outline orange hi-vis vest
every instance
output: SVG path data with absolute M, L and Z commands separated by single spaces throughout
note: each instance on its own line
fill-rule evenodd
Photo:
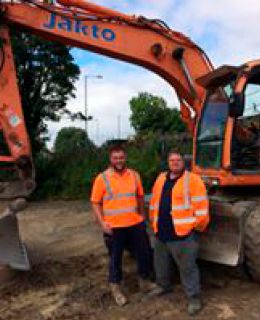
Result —
M 198 231 L 204 231 L 208 224 L 209 220 L 208 199 L 205 186 L 203 182 L 199 176 L 188 171 L 185 171 L 183 175 L 178 179 L 172 191 L 172 209 L 171 214 L 174 228 L 177 235 L 182 236 L 187 235 L 194 229 Z M 166 173 L 161 173 L 154 184 L 152 196 L 150 202 L 150 216 L 155 234 L 158 232 L 159 206 L 162 191 L 166 178 Z
M 137 193 L 139 176 L 134 170 L 127 169 L 128 176 L 124 183 L 117 184 L 114 180 L 112 181 L 111 176 L 114 172 L 110 169 L 108 169 L 102 173 L 102 174 L 106 187 L 106 191 L 103 197 L 103 213 L 104 221 L 108 222 L 112 228 L 125 227 L 132 226 L 137 224 L 143 221 L 143 217 L 138 213 Z

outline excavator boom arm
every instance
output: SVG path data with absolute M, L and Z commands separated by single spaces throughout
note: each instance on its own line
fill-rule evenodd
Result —
M 9 27 L 12 26 L 19 30 L 38 35 L 48 40 L 84 49 L 117 59 L 141 66 L 152 71 L 162 77 L 175 89 L 181 105 L 181 115 L 188 128 L 193 131 L 196 117 L 199 116 L 207 90 L 196 81 L 200 78 L 213 70 L 211 63 L 202 49 L 181 33 L 171 30 L 165 23 L 157 19 L 152 20 L 141 16 L 131 16 L 81 0 L 58 0 L 56 4 L 49 5 L 37 0 L 19 0 L 21 1 L 0 3 L 0 17 L 1 21 L 0 34 L 1 41 L 0 50 L 0 55 L 2 59 L 0 65 L 0 125 L 11 155 L 0 155 L 0 161 L 13 162 L 23 182 L 23 187 L 19 184 L 11 188 L 5 188 L 6 192 L 1 193 L 0 197 L 4 198 L 28 196 L 34 188 L 34 170 L 31 157 L 30 145 L 23 116 L 9 34 Z
M 150 20 L 143 17 L 130 16 L 80 0 L 61 0 L 57 1 L 63 6 L 53 5 L 47 6 L 38 1 L 25 0 L 20 3 L 2 5 L 3 23 L 12 24 L 48 39 L 84 49 L 142 66 L 154 72 L 162 77 L 175 89 L 180 101 L 192 109 L 196 114 L 200 113 L 201 104 L 205 96 L 205 89 L 195 81 L 213 69 L 204 52 L 188 38 L 180 33 L 171 30 L 159 20 Z M 189 126 L 189 119 L 184 119 Z

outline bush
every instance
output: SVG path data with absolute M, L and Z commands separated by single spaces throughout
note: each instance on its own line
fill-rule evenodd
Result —
M 108 144 L 104 144 L 101 148 L 94 147 L 80 151 L 65 148 L 62 153 L 58 151 L 52 154 L 46 153 L 39 155 L 36 160 L 37 186 L 34 196 L 35 199 L 61 198 L 62 199 L 86 199 L 90 194 L 94 178 L 108 166 Z M 128 158 L 127 163 L 129 167 L 135 169 L 140 173 L 146 193 L 150 193 L 153 184 L 159 172 L 167 170 L 167 155 L 170 149 L 177 146 L 180 151 L 187 154 L 191 151 L 192 143 L 191 139 L 184 136 L 184 140 L 180 140 L 180 135 L 176 136 L 159 136 L 151 132 L 144 135 L 140 135 L 130 142 L 126 142 L 126 147 L 128 151 Z
M 75 154 L 70 151 L 65 154 L 54 154 L 47 157 L 40 156 L 36 160 L 36 169 L 37 175 L 36 179 L 37 183 L 37 187 L 33 197 L 37 199 L 60 198 L 65 199 L 85 199 L 90 193 L 93 180 L 96 175 L 106 167 L 105 158 L 102 154 L 102 151 L 96 150 L 91 152 L 83 151 L 85 152 Z

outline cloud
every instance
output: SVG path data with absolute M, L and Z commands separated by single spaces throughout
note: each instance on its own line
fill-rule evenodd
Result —
M 82 74 L 76 85 L 77 89 L 77 97 L 70 100 L 67 106 L 69 110 L 76 112 L 80 111 L 85 113 L 85 82 L 84 75 L 90 75 L 87 82 L 87 97 L 88 115 L 93 116 L 93 120 L 88 122 L 88 131 L 91 139 L 100 144 L 108 139 L 118 138 L 119 134 L 119 121 L 120 123 L 120 137 L 125 138 L 134 133 L 129 121 L 130 114 L 129 101 L 133 96 L 137 96 L 139 92 L 145 91 L 162 96 L 168 101 L 170 106 L 178 106 L 178 102 L 175 94 L 171 87 L 163 80 L 158 76 L 150 72 L 137 67 L 127 65 L 117 61 L 110 59 L 109 63 L 100 65 L 92 63 L 81 69 Z M 85 124 L 81 121 L 76 121 L 72 122 L 67 119 L 56 123 L 49 123 L 49 128 L 51 135 L 51 146 L 58 131 L 65 126 L 75 126 L 84 128 Z M 91 76 L 102 74 L 103 79 L 97 79 Z
M 112 1 L 108 0 L 98 0 L 94 2 L 94 3 L 116 10 L 120 12 L 126 13 L 130 15 L 135 15 L 137 16 L 142 15 L 148 18 L 160 18 L 167 19 L 168 14 L 177 8 L 178 8 L 181 2 L 180 0 L 160 0 L 162 1 L 154 0 L 116 0 Z
M 227 64 L 239 65 L 249 60 L 259 58 L 260 46 L 259 32 L 260 28 L 260 9 L 259 0 L 248 0 L 244 2 L 232 0 L 149 0 L 91 0 L 96 3 L 130 14 L 143 15 L 153 18 L 160 18 L 166 21 L 172 28 L 189 36 L 205 50 L 216 66 Z M 130 111 L 128 101 L 142 91 L 147 91 L 164 97 L 170 105 L 177 106 L 177 101 L 172 88 L 157 76 L 141 68 L 135 67 L 107 58 L 91 55 L 82 51 L 77 51 L 77 58 L 81 66 L 82 74 L 103 74 L 104 80 L 89 79 L 88 98 L 89 112 L 97 121 L 89 122 L 89 134 L 96 141 L 99 134 L 99 142 L 117 135 L 118 116 L 120 116 L 121 128 L 121 135 L 124 137 L 133 132 L 128 121 Z M 77 84 L 77 98 L 68 102 L 68 106 L 70 110 L 84 111 L 84 83 L 83 75 Z M 61 126 L 74 125 L 84 127 L 84 123 L 76 122 L 72 123 L 64 120 L 58 124 L 50 124 L 50 128 L 53 138 Z M 83 55 L 87 55 L 85 61 Z
M 218 65 L 226 63 L 241 64 L 248 60 L 259 58 L 260 39 L 258 34 L 260 27 L 260 6 L 258 0 L 249 0 L 244 2 L 233 0 L 220 0 L 216 1 L 206 0 L 184 0 L 178 10 L 173 13 L 171 19 L 174 23 L 174 27 L 177 27 L 190 36 L 210 53 L 210 57 Z M 211 44 L 207 49 L 207 40 L 212 37 L 215 41 L 215 45 Z

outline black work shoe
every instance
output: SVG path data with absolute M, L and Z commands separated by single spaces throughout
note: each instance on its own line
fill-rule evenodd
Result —
M 187 311 L 189 315 L 193 316 L 197 314 L 201 311 L 202 307 L 202 303 L 200 298 L 197 294 L 196 296 L 194 296 L 190 298 L 189 298 Z

